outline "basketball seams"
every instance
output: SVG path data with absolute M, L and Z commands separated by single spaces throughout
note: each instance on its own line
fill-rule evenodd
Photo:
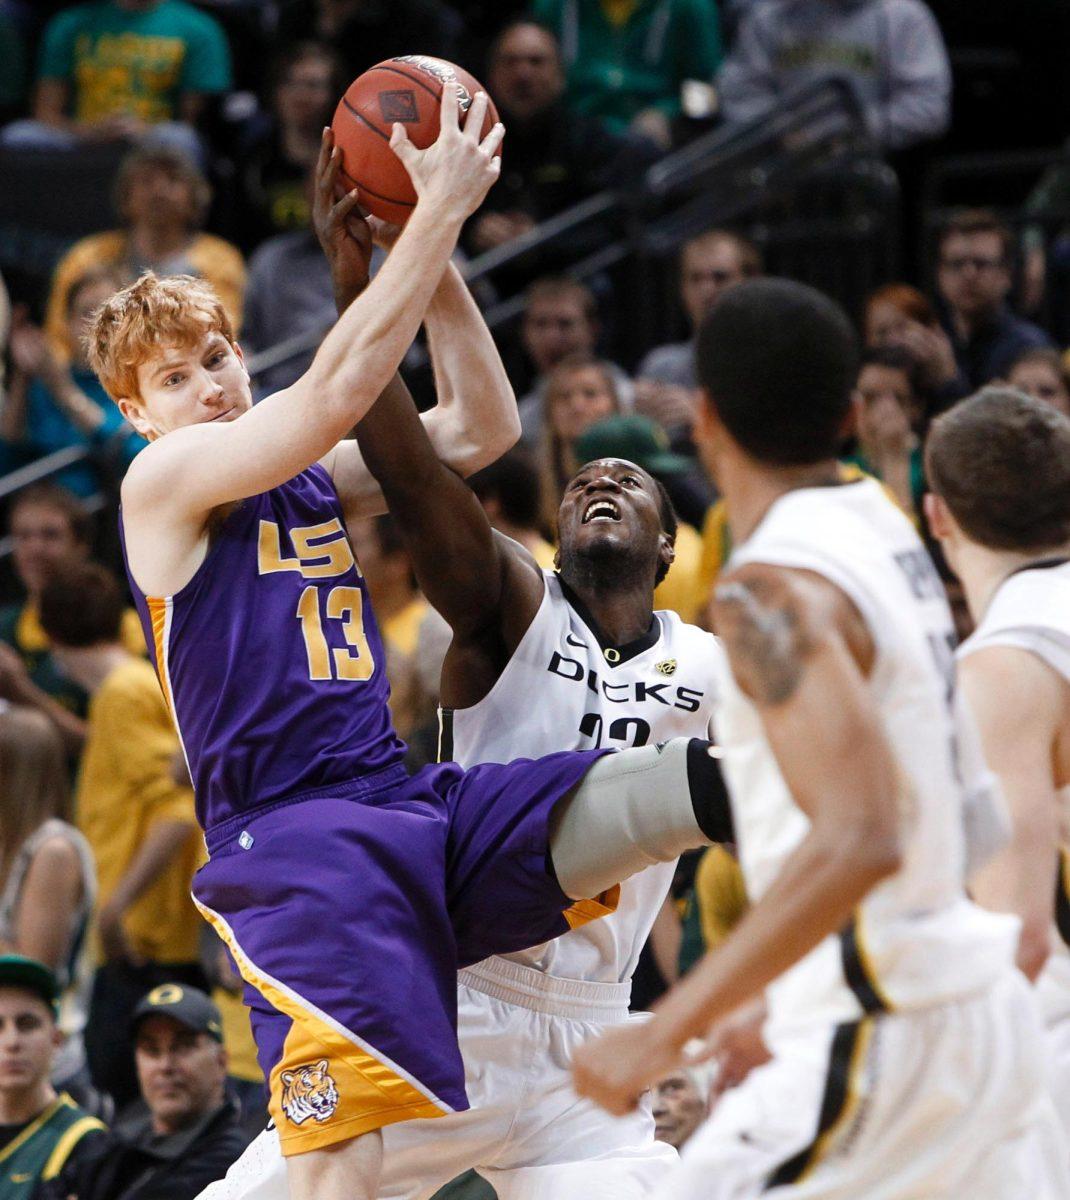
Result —
M 342 96 L 342 103 L 349 112 L 358 120 L 386 141 L 390 142 L 390 135 L 385 132 L 367 118 L 349 102 L 346 96 Z
M 410 209 L 415 207 L 415 203 L 402 199 L 397 199 L 377 192 L 358 181 L 343 168 L 339 168 L 340 172 L 353 187 L 374 197 L 394 205 Z
M 380 64 L 370 69 L 366 74 L 372 74 L 378 71 L 388 72 L 397 74 L 426 91 L 437 102 L 441 102 L 442 86 L 437 91 L 422 78 L 418 78 L 406 71 L 396 67 Z

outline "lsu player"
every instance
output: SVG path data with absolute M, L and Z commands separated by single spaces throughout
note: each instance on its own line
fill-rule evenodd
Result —
M 241 971 L 293 1197 L 327 1199 L 375 1196 L 383 1127 L 399 1120 L 436 1117 L 467 1107 L 455 1022 L 457 965 L 540 941 L 608 908 L 594 899 L 649 862 L 707 840 L 682 766 L 647 772 L 676 786 L 659 787 L 646 824 L 637 829 L 624 802 L 609 812 L 595 751 L 465 772 L 451 765 L 408 778 L 389 716 L 382 646 L 345 530 L 346 515 L 374 510 L 381 497 L 355 446 L 341 440 L 390 382 L 426 311 L 440 348 L 437 364 L 452 402 L 438 425 L 451 461 L 471 471 L 499 452 L 517 436 L 514 402 L 489 333 L 448 260 L 460 228 L 496 177 L 500 125 L 479 142 L 487 97 L 475 98 L 462 131 L 456 88 L 444 90 L 440 137 L 431 148 L 418 152 L 396 125 L 392 143 L 413 179 L 419 202 L 382 273 L 346 310 L 300 381 L 252 408 L 247 372 L 219 301 L 197 280 L 142 278 L 101 307 L 90 335 L 93 366 L 129 421 L 150 441 L 124 480 L 122 516 L 128 571 L 151 650 L 188 759 L 210 858 L 193 885 L 198 906 L 230 948 Z M 480 394 L 481 417 L 456 420 L 465 387 Z M 586 811 L 595 827 L 576 836 L 570 823 Z
M 492 531 L 483 509 L 460 479 L 440 469 L 411 400 L 396 388 L 383 396 L 357 429 L 359 444 L 405 540 L 422 589 L 454 629 L 443 670 L 440 757 L 467 766 L 570 749 L 645 747 L 646 763 L 662 757 L 653 744 L 679 738 L 663 754 L 691 759 L 691 772 L 718 788 L 717 769 L 704 754 L 710 729 L 720 681 L 728 667 L 716 639 L 668 612 L 653 612 L 653 591 L 671 566 L 677 521 L 665 489 L 634 464 L 618 460 L 590 462 L 569 482 L 559 510 L 559 572 L 543 572 L 522 546 Z M 653 865 L 623 884 L 615 912 L 530 949 L 473 964 L 460 973 L 458 1027 L 471 1109 L 432 1123 L 411 1120 L 386 1129 L 379 1197 L 423 1198 L 470 1167 L 478 1168 L 503 1200 L 543 1197 L 559 1200 L 639 1200 L 677 1159 L 674 1150 L 656 1141 L 649 1109 L 618 1122 L 573 1093 L 568 1068 L 571 1049 L 600 1029 L 627 1021 L 631 974 L 671 880 L 672 864 Z M 277 1140 L 270 1129 L 259 1137 L 222 1180 L 203 1193 L 203 1200 L 285 1200 L 285 1177 Z M 351 244 L 348 254 L 330 254 L 341 303 L 362 285 L 361 256 Z M 330 178 L 317 192 L 317 223 L 344 242 L 348 229 L 325 215 Z
M 990 388 L 956 406 L 935 422 L 926 447 L 927 474 L 933 492 L 926 500 L 929 523 L 962 585 L 977 629 L 959 649 L 958 680 L 976 718 L 988 763 L 1000 778 L 1012 817 L 1013 835 L 1009 845 L 971 881 L 971 891 L 981 904 L 1022 918 L 1017 964 L 1036 985 L 1046 1027 L 1046 1063 L 1051 1090 L 1066 1132 L 1070 1136 L 1070 421 L 1053 407 L 1006 388 Z
M 964 896 L 966 798 L 956 765 L 968 767 L 969 743 L 959 742 L 951 699 L 953 628 L 940 580 L 911 523 L 872 480 L 840 483 L 835 457 L 846 428 L 856 359 L 854 332 L 841 309 L 813 289 L 779 279 L 740 283 L 706 319 L 698 336 L 698 373 L 706 400 L 697 436 L 725 498 L 736 550 L 714 596 L 715 623 L 732 665 L 717 721 L 735 837 L 752 907 L 731 935 L 661 1001 L 651 1022 L 608 1032 L 575 1054 L 576 1087 L 618 1114 L 631 1110 L 644 1086 L 682 1059 L 684 1044 L 765 989 L 769 1016 L 764 1030 L 772 1058 L 727 1093 L 681 1154 L 681 1164 L 654 1194 L 662 1200 L 743 1200 L 747 1197 L 924 1200 L 1052 1200 L 1069 1194 L 1057 1123 L 1042 1085 L 1040 1033 L 1026 981 L 1012 967 L 1017 922 L 977 907 Z M 992 784 L 978 760 L 968 774 L 971 788 Z

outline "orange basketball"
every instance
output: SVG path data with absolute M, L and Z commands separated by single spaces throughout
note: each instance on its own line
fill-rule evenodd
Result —
M 348 189 L 359 188 L 359 203 L 373 214 L 398 225 L 408 219 L 417 198 L 408 173 L 389 145 L 393 122 L 403 123 L 411 143 L 422 150 L 435 142 L 440 130 L 440 106 L 443 84 L 455 82 L 462 86 L 461 107 L 466 113 L 476 93 L 484 88 L 471 74 L 445 60 L 419 55 L 409 55 L 383 61 L 362 74 L 350 85 L 338 105 L 331 124 L 335 141 L 341 152 L 341 180 Z M 499 118 L 495 106 L 490 102 L 481 135 L 485 137 Z

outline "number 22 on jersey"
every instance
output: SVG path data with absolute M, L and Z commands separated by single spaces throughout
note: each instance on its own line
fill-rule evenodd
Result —
M 309 584 L 301 593 L 295 614 L 301 625 L 311 680 L 366 681 L 373 673 L 374 663 L 364 630 L 362 593 L 358 587 L 343 585 L 333 587 L 326 594 L 325 611 L 321 610 L 321 593 L 317 584 Z M 344 574 L 351 568 L 358 570 L 348 540 L 339 520 L 335 518 L 318 525 L 291 529 L 287 533 L 296 554 L 292 557 L 282 557 L 280 531 L 277 523 L 260 521 L 258 551 L 258 572 L 262 575 L 283 572 L 295 572 L 308 579 L 330 578 Z M 324 618 L 340 622 L 347 648 L 330 648 L 325 631 Z

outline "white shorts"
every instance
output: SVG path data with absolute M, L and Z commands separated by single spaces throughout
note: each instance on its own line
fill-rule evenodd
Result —
M 679 1163 L 675 1149 L 654 1140 L 654 1123 L 648 1108 L 619 1120 L 574 1094 L 569 1067 L 574 1048 L 607 1026 L 631 1019 L 627 1007 L 630 986 L 555 979 L 511 961 L 494 959 L 460 973 L 458 1027 L 471 1110 L 435 1119 L 403 1122 L 383 1128 L 384 1155 L 379 1195 L 382 1200 L 424 1200 L 456 1176 L 474 1167 L 495 1188 L 500 1200 L 641 1200 Z M 202 1192 L 199 1200 L 288 1200 L 285 1168 L 274 1130 L 262 1132 L 222 1180 Z
M 1070 954 L 1060 945 L 1052 954 L 1035 983 L 1045 1030 L 1045 1067 L 1051 1094 L 1068 1140 L 1067 1154 L 1070 1158 Z
M 1064 1200 L 1070 1195 L 1065 1143 L 1043 1082 L 1042 1035 L 1032 990 L 1016 971 L 979 996 L 924 1011 L 883 1015 L 852 1024 L 775 1040 L 774 1059 L 724 1095 L 710 1119 L 684 1148 L 680 1166 L 655 1193 L 656 1200 L 941 1200 Z

